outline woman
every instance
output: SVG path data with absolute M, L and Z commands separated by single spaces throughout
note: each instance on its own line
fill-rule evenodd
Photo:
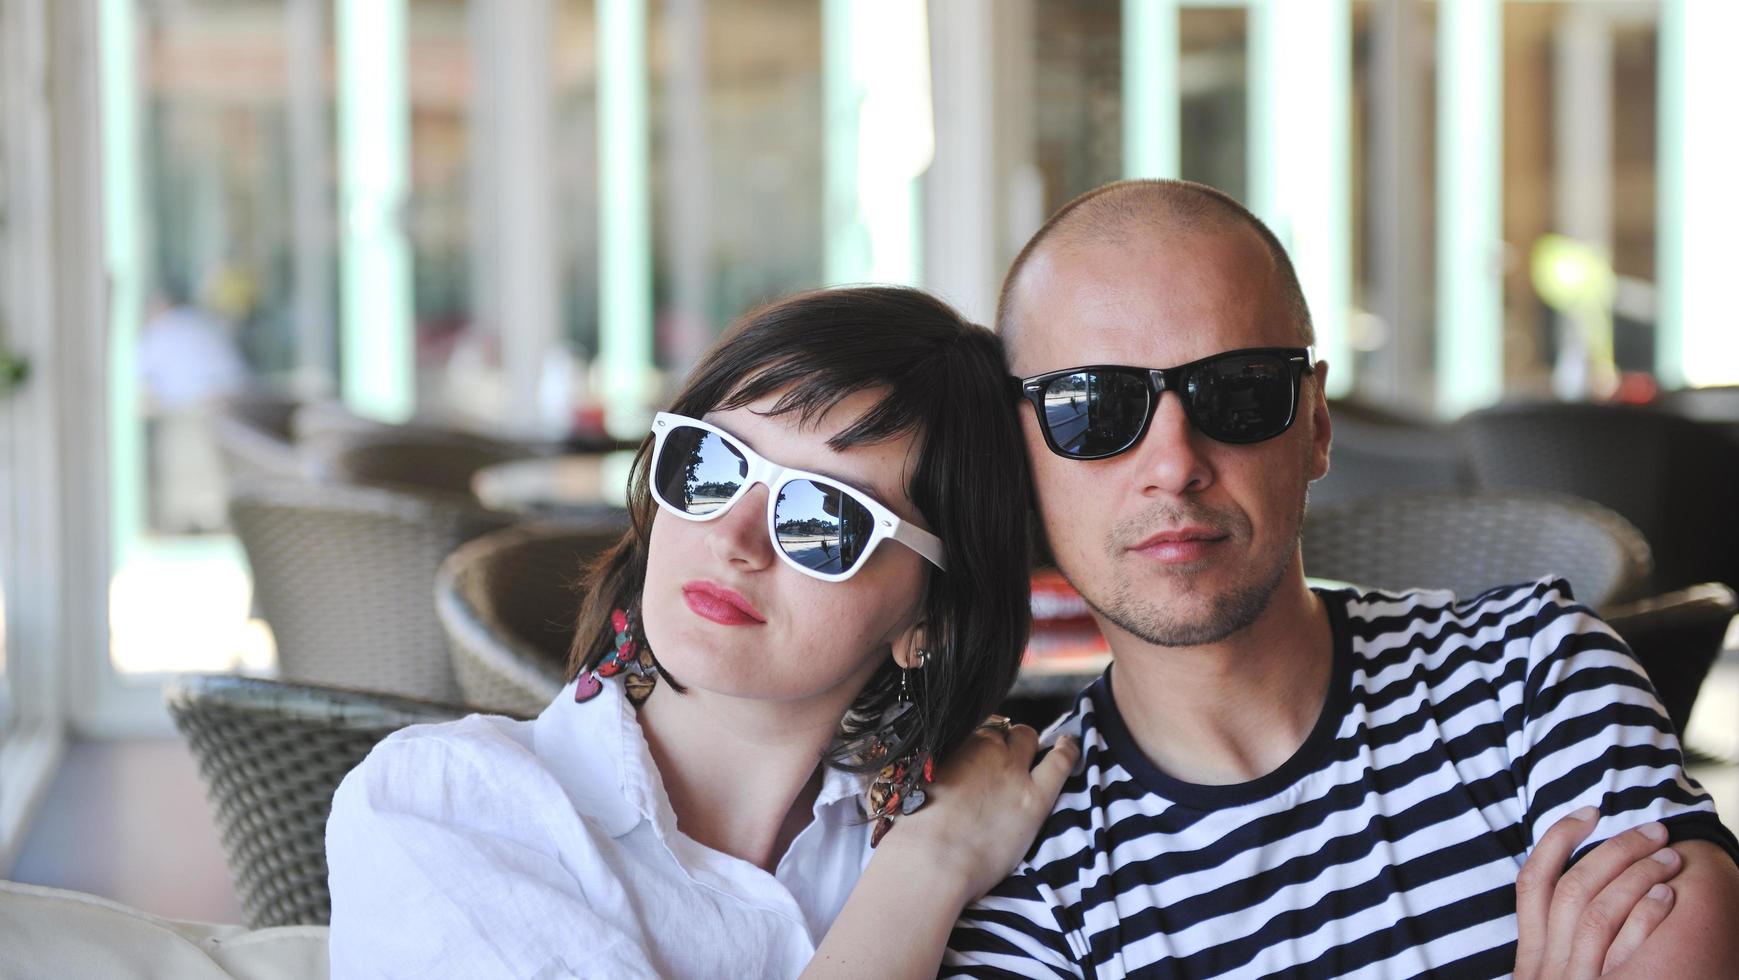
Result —
M 403 731 L 384 741 L 338 790 L 328 828 L 333 975 L 654 976 L 933 975 L 955 915 L 1014 866 L 1046 814 L 1077 751 L 1066 744 L 1030 771 L 1037 736 L 1029 728 L 979 725 L 1012 685 L 1029 628 L 1024 461 L 996 338 L 923 293 L 891 287 L 805 293 L 744 317 L 698 366 L 637 454 L 629 493 L 633 530 L 589 572 L 565 690 L 531 723 L 484 716 Z

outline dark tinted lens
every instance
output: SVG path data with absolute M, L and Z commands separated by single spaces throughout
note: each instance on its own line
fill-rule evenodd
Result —
M 1058 377 L 1049 382 L 1043 392 L 1043 411 L 1045 424 L 1056 447 L 1066 455 L 1089 457 L 1110 454 L 1126 448 L 1137 436 L 1147 416 L 1149 390 L 1145 372 L 1081 371 Z
M 1240 354 L 1220 358 L 1193 368 L 1186 380 L 1190 413 L 1197 426 L 1211 438 L 1235 443 L 1260 441 L 1278 435 L 1288 424 L 1293 407 L 1293 377 L 1291 365 L 1281 356 L 1270 354 Z
M 725 505 L 738 490 L 747 474 L 747 460 L 717 434 L 692 426 L 678 426 L 666 436 L 653 477 L 653 490 L 667 505 L 696 516 L 702 516 L 715 512 Z
M 826 574 L 840 574 L 852 568 L 860 559 L 873 531 L 873 517 L 861 503 L 833 487 L 807 480 L 793 480 L 782 487 L 775 506 L 774 525 L 779 546 L 788 556 L 801 565 Z

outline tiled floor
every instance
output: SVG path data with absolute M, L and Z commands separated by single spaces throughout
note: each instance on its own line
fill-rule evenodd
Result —
M 10 876 L 14 880 L 93 893 L 168 918 L 231 923 L 243 921 L 243 913 L 230 882 L 218 838 L 191 755 L 178 739 L 73 742 L 24 843 Z

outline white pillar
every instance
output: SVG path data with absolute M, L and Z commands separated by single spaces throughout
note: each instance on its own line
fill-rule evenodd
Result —
M 329 120 L 326 114 L 326 0 L 290 0 L 286 10 L 286 87 L 292 234 L 292 316 L 295 337 L 296 391 L 312 395 L 330 395 L 335 387 L 336 360 L 334 346 L 337 328 L 332 300 L 332 246 L 333 206 L 327 180 L 330 153 Z
M 993 0 L 953 0 L 930 7 L 931 47 L 940 55 L 932 60 L 936 141 L 935 160 L 924 179 L 927 198 L 947 205 L 930 208 L 926 215 L 925 286 L 957 307 L 969 320 L 988 325 L 994 316 L 1000 275 L 996 244 L 997 162 L 995 155 L 997 127 L 995 79 Z
M 1349 327 L 1351 314 L 1350 135 L 1351 15 L 1348 0 L 1252 0 L 1250 37 L 1252 76 L 1249 116 L 1250 178 L 1249 207 L 1267 222 L 1288 250 L 1312 315 L 1317 341 L 1317 356 L 1330 362 L 1327 393 L 1336 397 L 1351 391 L 1353 374 Z
M 498 204 L 489 234 L 494 248 L 473 258 L 489 265 L 502 355 L 505 422 L 516 432 L 540 432 L 563 421 L 547 418 L 539 397 L 546 362 L 560 348 L 552 177 L 550 33 L 553 13 L 550 0 L 519 0 L 491 6 L 493 23 L 487 31 L 486 95 L 477 104 L 478 114 L 493 117 L 487 125 L 497 141 L 485 150 L 492 184 L 487 197 Z
M 1174 178 L 1180 176 L 1180 114 L 1178 73 L 1180 49 L 1178 0 L 1122 0 L 1122 93 L 1123 175 L 1127 178 Z
M 406 69 L 407 0 L 338 0 L 339 128 L 341 197 L 343 366 L 342 390 L 345 401 L 358 413 L 389 421 L 402 421 L 410 417 L 415 404 L 415 329 L 412 290 L 412 254 L 403 221 L 409 190 L 409 108 Z
M 645 0 L 597 0 L 597 20 L 599 119 L 599 359 L 609 432 L 622 439 L 643 436 L 650 421 L 650 401 L 654 395 L 650 236 L 647 16 Z
M 1739 383 L 1739 328 L 1732 305 L 1730 282 L 1739 257 L 1733 230 L 1739 223 L 1739 188 L 1733 177 L 1739 170 L 1739 130 L 1734 124 L 1733 96 L 1739 89 L 1739 60 L 1731 49 L 1739 31 L 1739 4 L 1694 0 L 1667 0 L 1662 10 L 1659 100 L 1659 221 L 1660 317 L 1657 332 L 1658 370 L 1664 384 L 1713 385 Z
M 1500 0 L 1461 0 L 1438 7 L 1437 162 L 1437 405 L 1439 413 L 1450 418 L 1497 401 L 1503 392 L 1502 201 L 1502 12 Z

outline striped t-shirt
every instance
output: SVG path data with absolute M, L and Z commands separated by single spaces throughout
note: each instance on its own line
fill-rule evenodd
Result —
M 1558 581 L 1546 580 L 1458 601 L 1448 592 L 1381 593 L 1323 592 L 1334 636 L 1334 675 L 1320 719 L 1297 752 L 1272 773 L 1239 785 L 1190 785 L 1160 772 L 1137 748 L 1112 698 L 1112 671 L 1084 691 L 1076 708 L 1048 733 L 1079 732 L 1084 754 L 1027 858 L 1010 878 L 965 911 L 953 934 L 942 972 L 952 976 L 1412 976 L 1431 971 L 1454 977 L 1500 976 L 1512 972 L 1516 945 L 1515 878 L 1537 838 L 1560 818 L 1583 805 L 1598 805 L 1602 819 L 1579 853 L 1633 826 L 1663 819 L 1672 838 L 1716 841 L 1739 861 L 1739 844 L 1718 820 L 1708 795 L 1684 773 L 1678 741 L 1646 677 L 1621 641 Z

